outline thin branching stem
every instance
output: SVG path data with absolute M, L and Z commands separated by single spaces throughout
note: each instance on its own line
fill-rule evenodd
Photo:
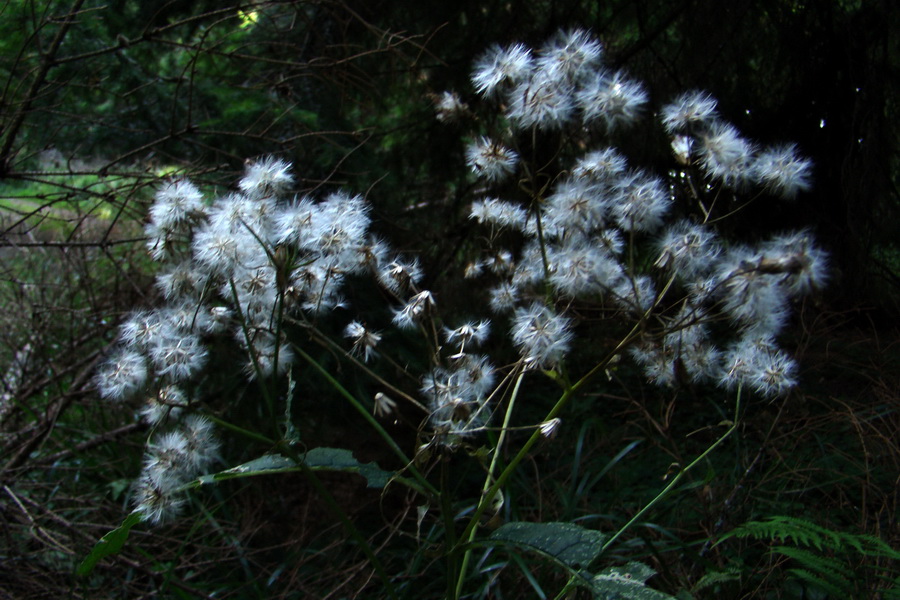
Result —
M 422 475 L 393 439 L 363 405 L 326 369 L 316 360 L 297 345 L 293 345 L 295 351 L 321 374 L 338 393 L 346 399 L 380 436 L 394 453 L 403 463 L 417 481 L 422 485 L 423 489 L 436 497 L 440 496 L 440 492 Z

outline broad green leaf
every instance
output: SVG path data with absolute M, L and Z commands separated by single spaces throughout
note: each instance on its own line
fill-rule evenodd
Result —
M 349 450 L 334 448 L 315 448 L 303 455 L 305 465 L 315 471 L 337 471 L 358 473 L 367 479 L 367 487 L 380 489 L 386 486 L 395 473 L 382 470 L 374 463 L 362 463 L 355 459 Z M 302 471 L 302 467 L 289 458 L 278 454 L 266 455 L 218 473 L 202 476 L 194 483 L 192 487 L 230 479 L 278 473 Z
M 597 531 L 584 528 L 572 523 L 562 522 L 533 523 L 525 522 L 514 522 L 503 525 L 490 535 L 490 541 L 523 547 L 545 555 L 573 569 L 585 568 L 597 557 L 607 536 Z
M 374 462 L 366 463 L 361 463 L 355 459 L 350 450 L 331 448 L 315 448 L 305 455 L 306 464 L 314 470 L 328 470 L 356 472 L 365 477 L 367 481 L 367 487 L 380 489 L 386 486 L 394 473 L 382 470 Z
M 590 587 L 596 598 L 620 598 L 630 600 L 675 600 L 674 597 L 645 586 L 646 580 L 655 575 L 655 571 L 647 565 L 637 562 L 631 562 L 623 566 L 609 567 L 592 578 Z
M 82 576 L 89 575 L 101 558 L 117 553 L 122 547 L 128 538 L 131 528 L 143 520 L 137 512 L 132 512 L 126 518 L 120 526 L 103 536 L 95 545 L 91 552 L 78 567 L 76 571 L 77 575 Z

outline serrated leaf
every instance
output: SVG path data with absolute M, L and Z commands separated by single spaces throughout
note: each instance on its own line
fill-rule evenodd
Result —
M 140 515 L 136 512 L 131 512 L 118 528 L 114 529 L 102 537 L 95 545 L 90 553 L 82 562 L 76 570 L 77 576 L 85 576 L 91 573 L 98 562 L 105 557 L 117 553 L 122 547 L 126 541 L 132 528 L 142 520 Z
M 515 522 L 505 524 L 490 534 L 490 541 L 523 547 L 538 552 L 574 569 L 587 567 L 598 555 L 607 536 L 597 531 L 584 528 L 572 523 L 562 522 L 532 523 L 526 522 Z
M 356 472 L 365 477 L 367 481 L 367 487 L 380 489 L 386 486 L 394 473 L 382 470 L 374 462 L 366 463 L 361 463 L 354 458 L 351 451 L 345 449 L 327 448 L 316 448 L 305 454 L 305 463 L 313 469 Z
M 624 566 L 610 567 L 593 577 L 590 587 L 597 598 L 622 598 L 630 600 L 676 600 L 671 595 L 646 587 L 645 582 L 656 573 L 653 569 L 643 563 L 631 562 Z
M 335 448 L 314 448 L 302 456 L 305 465 L 315 471 L 337 471 L 358 473 L 367 479 L 367 487 L 380 489 L 386 486 L 395 473 L 379 469 L 376 463 L 362 463 L 355 459 L 350 450 Z M 202 476 L 195 481 L 195 486 L 213 483 L 230 479 L 270 474 L 301 471 L 302 467 L 290 458 L 276 454 L 266 455 L 218 473 Z

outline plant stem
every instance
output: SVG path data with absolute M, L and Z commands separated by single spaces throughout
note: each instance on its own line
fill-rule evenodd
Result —
M 689 464 L 677 473 L 666 487 L 653 499 L 647 504 L 613 535 L 603 545 L 600 552 L 601 555 L 627 530 L 655 505 L 665 497 L 671 491 L 684 475 L 685 475 L 720 445 L 734 432 L 738 425 L 738 415 L 740 408 L 740 402 L 741 390 L 739 386 L 738 390 L 735 409 L 735 418 L 728 430 L 703 452 Z
M 499 458 L 508 430 L 513 410 L 526 369 L 522 366 L 518 375 L 507 406 L 499 438 L 495 448 L 482 491 L 482 498 L 486 495 L 490 489 L 494 473 L 499 462 Z M 466 576 L 468 564 L 471 558 L 471 548 L 467 548 L 464 553 L 458 576 L 455 590 L 452 598 L 456 600 L 460 597 Z M 470 528 L 466 541 L 467 545 L 472 542 L 476 534 L 476 528 Z
M 229 278 L 229 283 L 232 294 L 232 298 L 238 314 L 241 327 L 247 347 L 247 351 L 250 356 L 256 378 L 267 407 L 271 419 L 273 424 L 273 430 L 276 436 L 280 436 L 280 430 L 275 412 L 274 402 L 271 396 L 270 391 L 265 383 L 264 378 L 252 341 L 245 317 L 241 311 L 239 298 L 233 278 Z
M 728 430 L 690 463 L 676 474 L 665 488 L 639 511 L 613 535 L 605 541 L 596 558 L 600 558 L 623 533 L 637 522 L 653 507 L 668 495 L 681 479 L 685 475 L 704 459 L 727 439 L 738 427 L 741 397 L 741 385 L 738 386 L 734 418 Z M 573 588 L 577 579 L 582 575 L 576 574 L 569 579 L 566 585 L 554 599 L 561 600 L 567 592 Z
M 344 398 L 348 400 L 357 411 L 375 430 L 397 456 L 401 459 L 415 479 L 421 483 L 424 489 L 436 497 L 440 496 L 440 492 L 422 475 L 393 439 L 363 405 L 324 368 L 312 357 L 297 345 L 293 345 L 295 351 L 320 373 Z
M 204 416 L 221 427 L 229 430 L 248 438 L 262 443 L 268 446 L 274 446 L 277 442 L 274 440 L 263 435 L 240 427 L 224 420 L 208 412 L 204 412 Z
M 460 539 L 469 539 L 480 520 L 482 515 L 498 491 L 502 487 L 531 449 L 542 436 L 540 429 L 536 429 L 488 490 L 483 496 Z M 609 354 L 576 382 L 570 386 L 566 386 L 564 392 L 544 418 L 544 422 L 551 420 L 559 414 L 573 396 L 597 374 L 609 364 L 622 348 L 632 341 L 640 329 L 643 319 L 633 326 L 631 330 L 617 345 Z

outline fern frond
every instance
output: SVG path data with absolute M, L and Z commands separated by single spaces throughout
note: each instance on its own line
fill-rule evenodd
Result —
M 827 593 L 830 597 L 837 598 L 848 598 L 852 593 L 852 587 L 848 589 L 839 587 L 831 583 L 804 569 L 790 569 L 789 573 L 809 584 L 818 588 Z
M 794 547 L 777 546 L 772 548 L 771 550 L 794 560 L 800 564 L 800 568 L 819 574 L 826 579 L 844 583 L 849 587 L 851 586 L 849 579 L 853 578 L 854 574 L 844 561 L 818 554 L 805 549 Z
M 764 521 L 750 521 L 725 534 L 720 538 L 719 543 L 731 537 L 745 538 L 749 537 L 759 540 L 770 540 L 784 542 L 790 541 L 798 545 L 814 547 L 818 550 L 839 550 L 845 543 L 849 544 L 848 538 L 853 536 L 825 528 L 806 520 L 793 517 L 779 515 L 769 517 Z
M 707 573 L 692 587 L 691 592 L 695 593 L 709 587 L 722 583 L 727 583 L 740 580 L 741 576 L 741 571 L 737 568 L 731 568 L 724 571 L 715 571 Z
M 900 561 L 900 552 L 892 547 L 882 539 L 872 535 L 866 534 L 857 536 L 861 547 L 858 552 L 866 556 L 873 557 L 885 558 L 896 561 Z

